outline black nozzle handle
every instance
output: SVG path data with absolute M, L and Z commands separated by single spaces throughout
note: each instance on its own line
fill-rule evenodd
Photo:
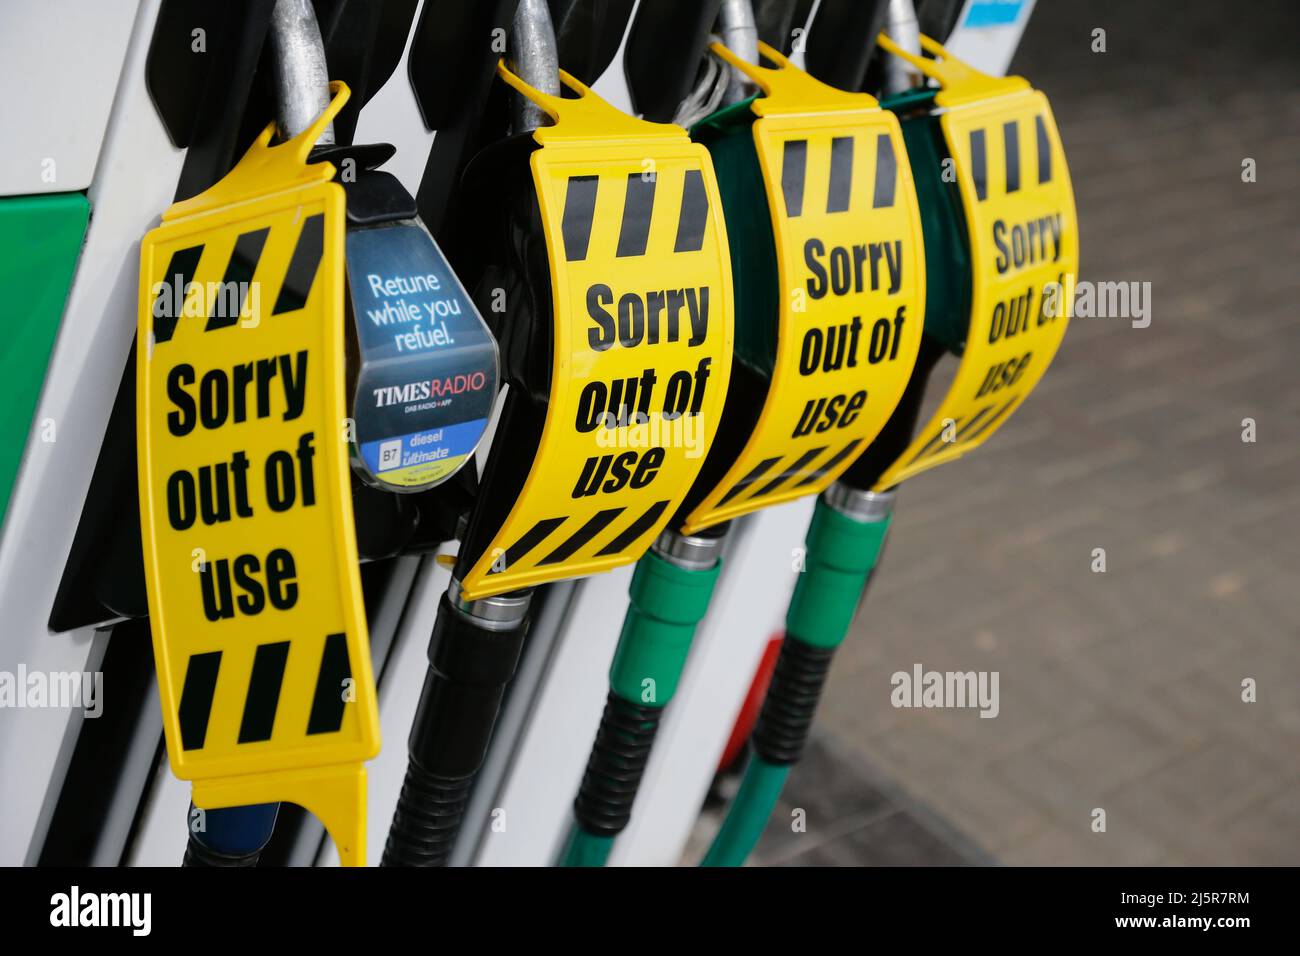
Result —
M 515 671 L 527 629 L 527 615 L 507 626 L 494 621 L 491 628 L 455 608 L 444 594 L 440 605 L 429 648 L 429 666 L 408 744 L 410 760 L 382 860 L 384 866 L 445 866 L 461 825 L 473 780 L 484 760 L 506 688 Z

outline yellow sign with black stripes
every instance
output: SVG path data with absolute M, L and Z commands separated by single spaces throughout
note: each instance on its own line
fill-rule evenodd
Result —
M 962 357 L 952 385 L 930 420 L 918 431 L 916 439 L 881 477 L 875 490 L 886 489 L 913 475 L 960 456 L 987 440 L 1015 411 L 1041 379 L 1064 337 L 1070 313 L 1068 291 L 1074 288 L 1079 263 L 1078 228 L 1073 192 L 1064 152 L 1047 98 L 1020 77 L 989 77 L 952 58 L 938 43 L 923 37 L 923 48 L 941 59 L 905 57 L 944 86 L 934 99 L 961 197 L 971 253 L 972 281 L 970 324 Z M 880 43 L 898 56 L 903 54 L 882 35 Z
M 557 120 L 533 134 L 541 146 L 530 159 L 549 257 L 553 302 L 553 360 L 548 409 L 540 444 L 516 504 L 461 582 L 464 596 L 471 600 L 549 581 L 607 570 L 637 560 L 661 531 L 695 479 L 712 442 L 725 399 L 732 355 L 731 262 L 710 155 L 678 126 L 646 122 L 619 112 L 563 71 L 560 77 L 579 97 L 553 97 L 530 88 L 502 65 L 500 76 Z
M 898 120 L 868 95 L 845 93 L 821 83 L 764 44 L 761 51 L 778 68 L 755 67 L 716 43 L 713 49 L 756 82 L 766 95 L 755 100 L 753 130 L 776 243 L 780 299 L 773 373 L 761 415 L 746 445 L 721 480 L 686 518 L 687 534 L 772 504 L 822 491 L 844 471 L 884 427 L 905 391 L 920 348 L 925 306 L 925 271 L 919 206 Z
M 344 194 L 329 163 L 306 164 L 311 145 L 347 98 L 346 86 L 335 85 L 335 98 L 314 127 L 289 142 L 271 147 L 269 126 L 229 174 L 203 194 L 172 206 L 142 242 L 137 357 L 139 490 L 149 605 L 168 753 L 175 774 L 194 781 L 194 803 L 201 808 L 293 800 L 315 813 L 332 833 L 344 864 L 364 862 L 364 771 L 361 764 L 379 748 L 378 719 L 356 555 L 345 425 L 343 302 Z

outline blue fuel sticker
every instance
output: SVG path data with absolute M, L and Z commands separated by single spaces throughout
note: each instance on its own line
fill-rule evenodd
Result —
M 447 479 L 468 462 L 485 430 L 498 386 L 498 358 L 496 344 L 473 304 L 429 234 L 417 223 L 410 221 L 348 232 L 347 263 L 349 294 L 359 360 L 352 380 L 353 464 L 365 481 L 395 491 L 422 491 Z
M 973 0 L 961 25 L 966 28 L 981 28 L 1010 25 L 1016 22 L 1025 3 L 1025 0 Z
M 435 482 L 454 473 L 461 468 L 480 441 L 487 419 L 479 420 L 362 444 L 360 450 L 362 459 L 369 472 L 384 481 L 405 486 Z

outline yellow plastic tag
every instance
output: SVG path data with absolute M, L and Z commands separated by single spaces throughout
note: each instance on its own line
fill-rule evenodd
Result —
M 338 82 L 332 103 L 312 128 L 283 145 L 270 146 L 270 125 L 230 173 L 203 194 L 172 206 L 142 242 L 137 357 L 139 489 L 149 606 L 169 760 L 176 776 L 193 781 L 193 802 L 202 809 L 290 800 L 313 812 L 331 832 L 344 865 L 364 865 L 364 761 L 378 753 L 379 731 L 351 508 L 344 386 L 343 303 L 344 194 L 329 163 L 306 164 L 311 146 L 348 98 L 347 88 Z
M 919 206 L 898 120 L 868 95 L 844 93 L 817 81 L 765 44 L 760 49 L 778 69 L 749 65 L 716 42 L 712 49 L 759 84 L 766 95 L 754 101 L 754 135 L 776 241 L 780 296 L 774 369 L 765 404 L 748 443 L 721 481 L 688 516 L 684 530 L 689 533 L 775 503 L 821 492 L 846 469 L 883 428 L 905 391 L 919 351 L 924 317 L 925 269 Z
M 1078 267 L 1078 229 L 1073 193 L 1062 144 L 1046 97 L 1019 77 L 989 77 L 952 58 L 939 44 L 923 36 L 922 47 L 942 59 L 927 59 L 904 53 L 882 34 L 880 44 L 944 85 L 934 101 L 941 110 L 940 123 L 955 169 L 969 236 L 973 282 L 969 332 L 955 379 L 937 411 L 901 456 L 882 476 L 875 489 L 884 490 L 926 469 L 957 458 L 982 443 L 1007 420 L 1043 376 L 1065 334 Z
M 554 348 L 549 405 L 539 448 L 515 506 L 462 581 L 463 595 L 472 600 L 549 581 L 607 570 L 637 560 L 663 528 L 691 486 L 712 443 L 725 398 L 731 363 L 733 322 L 730 261 L 718 190 L 709 154 L 678 126 L 641 121 L 616 110 L 566 73 L 560 76 L 578 98 L 559 98 L 532 89 L 501 64 L 501 78 L 554 117 L 556 124 L 536 129 L 531 165 L 547 245 L 553 294 Z

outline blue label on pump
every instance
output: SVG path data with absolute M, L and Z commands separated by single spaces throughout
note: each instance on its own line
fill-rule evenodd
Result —
M 348 232 L 346 266 L 360 361 L 353 390 L 353 463 L 367 482 L 398 491 L 421 491 L 446 480 L 469 461 L 487 425 L 498 384 L 498 362 L 496 344 L 465 291 L 430 236 L 414 221 Z
M 969 7 L 963 26 L 967 28 L 980 28 L 1009 25 L 1016 22 L 1024 5 L 1024 0 L 974 0 Z

